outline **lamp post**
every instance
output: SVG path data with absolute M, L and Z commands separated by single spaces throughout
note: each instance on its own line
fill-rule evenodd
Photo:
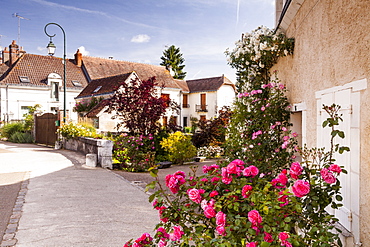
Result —
M 52 39 L 56 34 L 52 35 L 49 35 L 46 30 L 49 25 L 55 25 L 59 27 L 62 30 L 64 38 L 64 46 L 63 59 L 64 69 L 63 84 L 64 98 L 63 117 L 63 123 L 67 122 L 66 121 L 66 35 L 64 30 L 59 24 L 55 23 L 49 23 L 44 27 L 44 31 L 47 36 L 50 37 L 50 41 L 47 47 L 49 55 L 53 56 L 55 52 L 56 46 L 53 44 Z

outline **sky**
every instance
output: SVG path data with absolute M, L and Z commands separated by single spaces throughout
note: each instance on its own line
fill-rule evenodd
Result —
M 6 47 L 15 39 L 27 53 L 43 55 L 47 55 L 46 45 L 50 42 L 44 31 L 46 23 L 57 23 L 64 29 L 66 36 L 66 52 L 67 58 L 73 58 L 73 54 L 79 49 L 85 55 L 104 58 L 113 57 L 113 59 L 159 65 L 163 51 L 172 44 L 178 47 L 183 55 L 187 80 L 224 75 L 235 83 L 235 70 L 228 65 L 225 54 L 226 48 L 233 49 L 236 41 L 240 39 L 242 33 L 249 32 L 262 25 L 274 28 L 274 0 L 103 0 L 0 0 L 0 47 Z M 54 56 L 63 57 L 63 34 L 60 28 L 54 25 L 48 25 L 47 32 L 51 35 L 56 34 L 52 42 L 58 47 Z

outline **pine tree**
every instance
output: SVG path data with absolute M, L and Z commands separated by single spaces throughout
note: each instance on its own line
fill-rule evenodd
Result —
M 163 51 L 163 56 L 161 56 L 162 63 L 161 61 L 160 65 L 165 66 L 168 71 L 173 71 L 173 78 L 178 79 L 184 79 L 186 75 L 186 72 L 182 72 L 185 66 L 183 64 L 185 60 L 182 53 L 180 53 L 180 48 L 177 48 L 173 45 L 172 45 Z

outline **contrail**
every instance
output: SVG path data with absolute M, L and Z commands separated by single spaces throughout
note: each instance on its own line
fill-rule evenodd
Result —
M 162 28 L 157 27 L 141 23 L 135 22 L 130 21 L 123 18 L 122 18 L 105 13 L 106 12 L 92 10 L 80 8 L 68 5 L 64 5 L 47 1 L 45 0 L 32 0 L 33 2 L 37 2 L 37 3 L 53 7 L 57 7 L 67 9 L 81 12 L 98 15 L 104 16 L 108 18 L 112 18 L 130 24 L 149 28 L 162 29 Z
M 239 21 L 239 12 L 240 4 L 240 0 L 237 0 L 237 6 L 236 21 L 236 27 L 238 25 Z

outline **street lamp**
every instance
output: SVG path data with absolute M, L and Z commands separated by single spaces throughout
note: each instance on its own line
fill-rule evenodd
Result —
M 49 25 L 55 25 L 59 27 L 62 30 L 64 38 L 64 51 L 63 56 L 64 72 L 63 81 L 64 99 L 63 120 L 63 123 L 67 122 L 66 121 L 66 35 L 64 30 L 59 24 L 55 23 L 49 23 L 44 27 L 44 31 L 47 36 L 50 37 L 50 41 L 47 47 L 49 55 L 53 56 L 55 52 L 56 46 L 53 44 L 52 39 L 56 34 L 52 35 L 49 35 L 46 30 Z

